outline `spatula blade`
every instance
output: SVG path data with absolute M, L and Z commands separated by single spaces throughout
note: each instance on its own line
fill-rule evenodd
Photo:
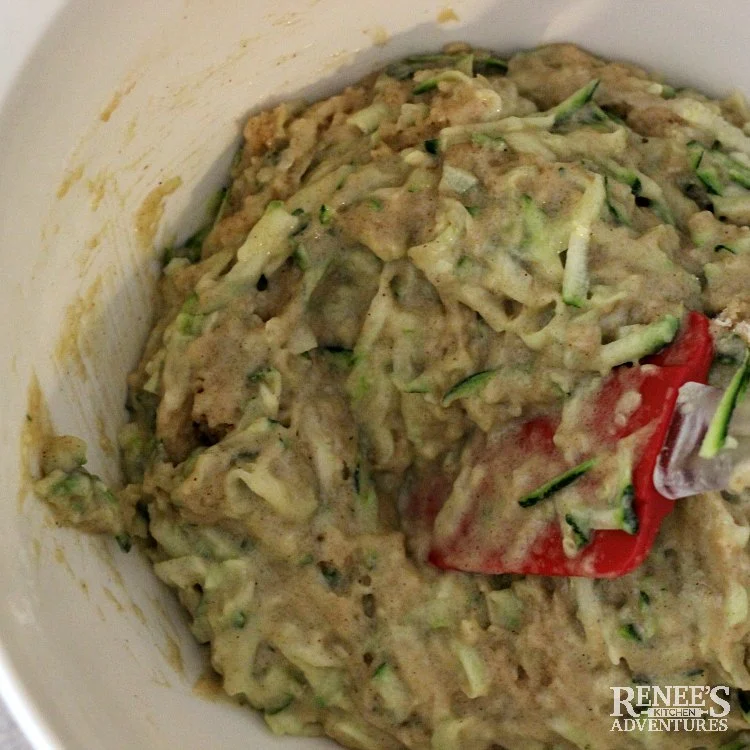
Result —
M 694 382 L 689 382 L 681 386 L 668 432 L 654 470 L 653 481 L 658 492 L 668 499 L 677 499 L 727 487 L 736 461 L 733 451 L 725 449 L 712 459 L 704 459 L 699 456 L 700 447 L 723 393 L 721 389 Z

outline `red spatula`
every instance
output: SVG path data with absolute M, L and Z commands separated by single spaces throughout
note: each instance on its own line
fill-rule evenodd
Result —
M 521 512 L 537 514 L 535 522 L 521 525 L 520 539 L 508 526 L 498 533 L 509 513 L 518 515 L 519 497 L 509 497 L 507 476 L 493 475 L 493 468 L 502 456 L 502 466 L 533 465 L 538 476 L 565 482 L 566 464 L 553 439 L 560 416 L 545 416 L 508 426 L 477 453 L 475 466 L 456 481 L 471 484 L 471 491 L 463 490 L 471 500 L 458 506 L 449 502 L 437 516 L 428 560 L 437 567 L 489 574 L 516 573 L 556 576 L 617 577 L 634 570 L 648 554 L 664 517 L 673 509 L 673 501 L 658 493 L 652 478 L 674 411 L 679 389 L 687 382 L 705 383 L 713 357 L 713 344 L 707 317 L 697 313 L 688 314 L 676 339 L 667 347 L 633 367 L 620 367 L 613 371 L 583 410 L 583 426 L 593 437 L 597 451 L 605 451 L 642 429 L 646 435 L 632 470 L 629 507 L 633 516 L 623 524 L 629 530 L 599 529 L 592 532 L 587 544 L 575 555 L 565 554 L 560 523 L 549 500 L 535 495 L 528 504 L 540 503 Z M 636 391 L 640 394 L 640 405 L 625 418 L 615 418 L 624 393 Z M 586 482 L 569 468 L 569 481 Z

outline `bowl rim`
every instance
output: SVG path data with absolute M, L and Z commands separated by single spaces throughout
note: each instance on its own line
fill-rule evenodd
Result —
M 0 0 L 0 26 L 5 32 L 4 39 L 11 43 L 0 46 L 0 112 L 4 109 L 16 92 L 24 71 L 34 55 L 43 36 L 59 13 L 65 8 L 66 0 L 45 0 L 32 6 L 24 4 L 19 5 L 10 0 Z M 64 746 L 45 717 L 38 700 L 32 694 L 12 658 L 6 641 L 0 633 L 0 702 L 0 711 L 5 709 L 19 731 L 34 750 L 64 750 Z
M 31 695 L 14 664 L 4 644 L 0 640 L 0 698 L 20 731 L 34 750 L 64 750 L 64 746 L 53 731 L 45 718 L 37 700 Z

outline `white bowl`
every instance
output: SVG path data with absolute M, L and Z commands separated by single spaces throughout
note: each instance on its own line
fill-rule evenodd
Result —
M 125 375 L 135 362 L 148 327 L 152 286 L 157 269 L 153 247 L 189 234 L 202 222 L 200 207 L 221 182 L 246 112 L 294 95 L 321 96 L 351 82 L 383 61 L 458 39 L 506 51 L 550 41 L 572 40 L 606 56 L 629 59 L 663 71 L 669 78 L 720 93 L 736 87 L 750 92 L 750 67 L 743 58 L 750 36 L 750 5 L 739 0 L 715 5 L 674 0 L 453 0 L 451 10 L 431 0 L 371 3 L 340 0 L 35 0 L 0 0 L 0 255 L 2 266 L 0 349 L 3 396 L 0 405 L 0 472 L 6 500 L 0 507 L 0 601 L 0 691 L 35 747 L 85 750 L 328 747 L 327 743 L 299 739 L 273 740 L 252 712 L 218 701 L 201 700 L 193 690 L 204 663 L 171 596 L 152 577 L 137 554 L 121 555 L 112 544 L 53 526 L 44 507 L 30 495 L 22 445 L 37 423 L 27 421 L 30 385 L 35 378 L 57 429 L 88 438 L 92 467 L 111 480 L 118 476 L 110 445 L 124 414 Z

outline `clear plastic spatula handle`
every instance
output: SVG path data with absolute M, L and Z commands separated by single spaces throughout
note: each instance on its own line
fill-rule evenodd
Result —
M 676 405 L 668 431 L 654 470 L 653 481 L 658 492 L 668 499 L 677 499 L 712 490 L 720 490 L 728 487 L 734 470 L 740 463 L 750 461 L 750 410 L 738 407 L 732 417 L 726 446 L 715 458 L 707 459 L 699 457 L 700 447 L 723 393 L 721 389 L 688 381 L 679 390 Z

